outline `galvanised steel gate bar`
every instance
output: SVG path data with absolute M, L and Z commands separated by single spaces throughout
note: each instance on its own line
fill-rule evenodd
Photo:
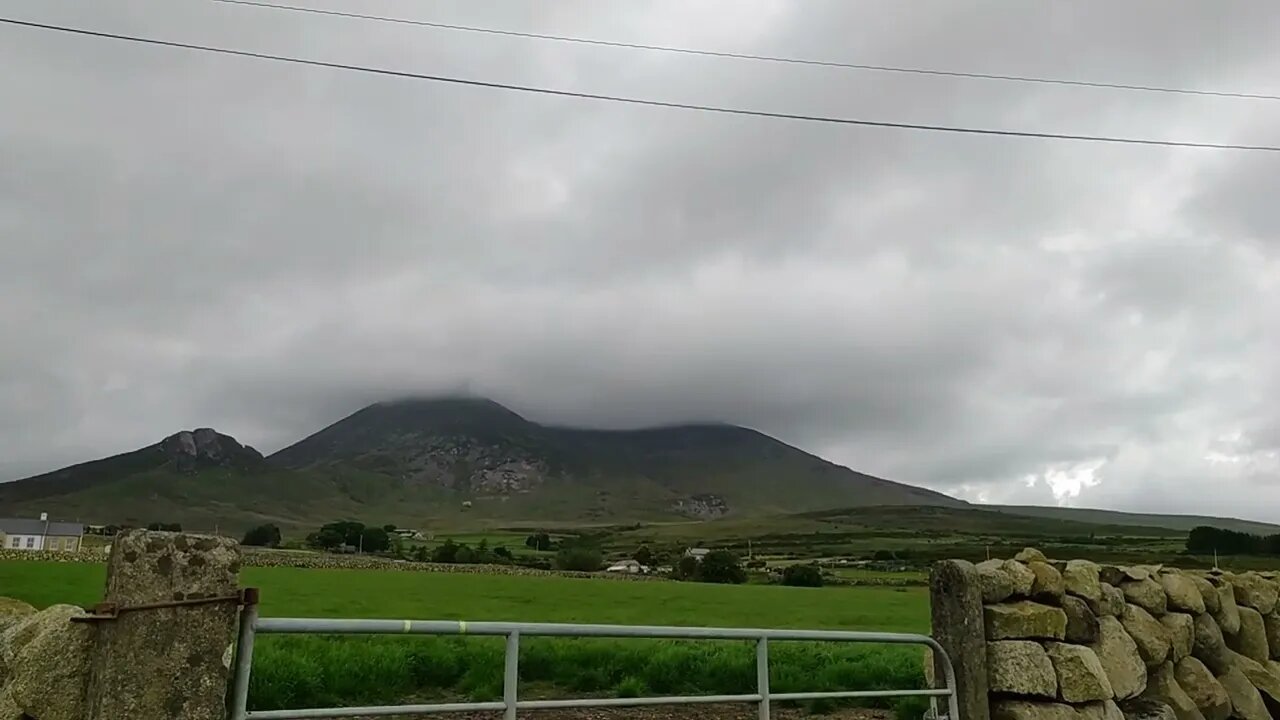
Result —
M 505 720 L 515 720 L 518 710 L 740 702 L 758 703 L 760 720 L 769 720 L 771 701 L 793 700 L 921 696 L 948 698 L 948 720 L 959 720 L 954 671 L 950 659 L 936 641 L 926 635 L 869 632 L 689 627 L 490 622 L 349 619 L 258 618 L 256 605 L 246 605 L 242 613 L 232 700 L 232 720 L 285 720 L 314 718 L 368 717 L 468 711 L 503 711 Z M 506 638 L 503 701 L 487 702 L 247 711 L 248 688 L 255 635 L 264 633 L 287 634 L 395 634 L 474 636 L 498 636 Z M 548 637 L 647 638 L 673 639 L 748 640 L 756 642 L 757 690 L 752 694 L 694 696 L 537 700 L 518 700 L 518 657 L 521 637 Z M 769 686 L 769 641 L 823 641 L 921 645 L 930 647 L 943 666 L 945 687 L 936 689 L 771 693 Z

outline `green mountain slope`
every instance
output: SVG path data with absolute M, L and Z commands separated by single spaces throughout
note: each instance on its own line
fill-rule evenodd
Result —
M 127 478 L 150 473 L 189 472 L 213 468 L 220 468 L 240 473 L 257 471 L 265 467 L 264 457 L 251 447 L 242 445 L 234 439 L 207 428 L 174 434 L 153 445 L 111 457 L 70 466 L 44 474 L 0 485 L 0 507 L 27 501 L 106 487 Z
M 180 473 L 163 467 L 134 474 L 74 492 L 11 502 L 0 492 L 0 515 L 36 516 L 43 511 L 54 517 L 92 524 L 122 524 L 144 526 L 152 522 L 178 522 L 184 529 L 202 531 L 243 529 L 266 521 L 289 526 L 305 526 L 318 517 L 339 517 L 359 513 L 361 508 L 333 490 L 332 484 L 301 474 L 264 471 L 248 473 L 225 469 L 206 468 Z
M 1102 523 L 1109 524 L 1170 529 L 1186 532 L 1198 526 L 1209 526 L 1260 535 L 1280 534 L 1280 525 L 1275 524 L 1212 516 L 1178 515 L 1136 513 L 1084 508 L 1020 506 L 989 506 L 994 510 L 1014 515 L 1097 524 Z
M 1143 526 L 1120 525 L 1016 515 L 981 506 L 955 507 L 923 506 L 873 506 L 818 511 L 766 517 L 729 517 L 706 522 L 676 522 L 648 525 L 624 531 L 621 535 L 633 543 L 678 541 L 719 546 L 733 544 L 750 537 L 760 546 L 849 544 L 873 551 L 888 538 L 895 537 L 924 545 L 953 543 L 959 537 L 970 543 L 985 543 L 999 547 L 1015 540 L 1041 548 L 1049 540 L 1060 542 L 1091 542 L 1090 536 L 1161 539 L 1169 539 L 1180 546 L 1186 532 L 1173 529 Z
M 258 518 L 274 520 L 296 515 L 299 504 L 340 501 L 332 492 L 321 492 L 303 476 L 275 471 L 256 450 L 208 428 L 176 433 L 155 444 L 130 452 L 65 468 L 19 481 L 0 484 L 0 515 L 36 516 L 43 511 L 57 518 L 95 524 L 122 523 L 142 526 L 151 522 L 180 522 L 186 527 L 206 529 L 247 524 Z

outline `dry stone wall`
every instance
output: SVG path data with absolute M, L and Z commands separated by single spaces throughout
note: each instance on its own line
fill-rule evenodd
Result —
M 1083 560 L 1052 560 L 1029 548 L 1010 559 L 993 559 L 973 566 L 956 560 L 941 563 L 934 574 L 963 575 L 966 564 L 981 596 L 981 618 L 969 618 L 969 649 L 936 633 L 957 667 L 962 685 L 979 677 L 961 669 L 974 658 L 977 637 L 985 643 L 985 703 L 962 704 L 962 720 L 1271 720 L 1280 720 L 1280 584 L 1275 573 L 1194 572 L 1159 566 L 1112 567 Z M 933 596 L 935 618 L 956 615 L 955 601 L 936 589 Z
M 617 580 L 624 581 L 651 581 L 668 580 L 664 576 L 617 573 L 544 570 L 513 565 L 469 564 L 447 564 L 394 559 L 373 555 L 344 555 L 314 552 L 267 550 L 245 547 L 243 551 L 243 565 L 247 567 L 288 567 L 314 569 L 370 569 L 418 572 L 563 577 Z M 78 552 L 33 551 L 0 549 L 0 562 L 12 560 L 25 560 L 51 562 L 102 563 L 108 558 L 101 549 L 88 549 Z
M 24 550 L 0 548 L 0 561 L 30 561 L 84 563 L 101 563 L 107 559 L 107 555 L 100 548 L 82 549 L 75 551 Z
M 38 612 L 25 602 L 0 596 L 0 720 L 83 720 L 86 716 L 84 689 L 87 680 L 91 649 L 91 630 L 90 625 L 71 623 L 70 618 L 86 614 L 82 609 L 68 605 L 54 605 Z

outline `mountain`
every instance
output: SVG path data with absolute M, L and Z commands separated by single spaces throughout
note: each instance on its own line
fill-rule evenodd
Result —
M 481 399 L 449 398 L 396 401 L 369 406 L 268 458 L 271 463 L 294 470 L 332 472 L 348 467 L 393 478 L 398 492 L 449 493 L 483 511 L 512 516 L 497 506 L 524 506 L 544 517 L 561 518 L 567 513 L 578 519 L 688 517 L 713 517 L 731 513 L 762 514 L 855 505 L 965 505 L 945 495 L 859 473 L 804 452 L 754 430 L 723 424 L 682 425 L 640 430 L 608 431 L 553 427 L 531 422 L 493 401 Z
M 727 424 L 690 424 L 613 432 L 536 424 L 490 400 L 471 398 L 402 399 L 368 406 L 266 458 L 249 446 L 209 428 L 178 432 L 139 450 L 0 485 L 0 515 L 51 516 L 90 523 L 144 525 L 151 522 L 178 522 L 190 529 L 243 529 L 266 521 L 297 529 L 344 517 L 416 527 L 455 528 L 497 524 L 530 526 L 665 523 L 718 519 L 805 526 L 831 524 L 833 515 L 854 517 L 864 526 L 870 516 L 930 518 L 938 530 L 989 527 L 992 532 L 1032 521 L 1181 530 L 1204 524 L 1262 534 L 1280 532 L 1276 526 L 1219 518 L 1155 515 L 1063 508 L 973 506 L 942 494 L 864 474 L 824 460 L 754 430 Z
M 696 424 L 627 431 L 603 431 L 546 426 L 531 422 L 493 401 L 470 398 L 434 398 L 378 403 L 365 408 L 268 457 L 212 429 L 180 432 L 139 450 L 0 485 L 0 514 L 50 514 L 95 523 L 182 522 L 187 528 L 242 527 L 265 521 L 300 527 L 345 516 L 419 525 L 427 522 L 457 524 L 495 520 L 578 523 L 654 521 L 764 515 L 839 507 L 882 505 L 930 505 L 960 507 L 966 504 L 942 494 L 862 474 L 811 455 L 754 430 L 722 424 Z

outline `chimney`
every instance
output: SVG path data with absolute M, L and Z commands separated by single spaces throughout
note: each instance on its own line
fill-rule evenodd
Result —
M 40 521 L 43 522 L 47 522 L 48 520 L 48 513 L 43 511 L 40 515 Z

